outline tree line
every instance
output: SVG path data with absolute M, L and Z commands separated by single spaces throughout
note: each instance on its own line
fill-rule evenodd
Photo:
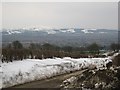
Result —
M 6 47 L 2 48 L 2 62 L 11 62 L 15 60 L 18 60 L 29 59 L 27 58 L 32 59 L 39 59 L 52 58 L 57 57 L 61 58 L 65 57 L 80 58 L 87 58 L 91 55 L 93 55 L 97 57 L 99 55 L 100 51 L 100 50 L 102 47 L 96 43 L 93 43 L 89 45 L 86 47 L 80 47 L 62 46 L 62 47 L 54 45 L 48 43 L 42 44 L 44 45 L 32 43 L 26 48 L 27 47 L 23 47 L 22 43 L 21 43 L 18 41 L 13 41 L 12 43 L 7 45 Z M 112 44 L 110 45 L 112 46 L 110 46 L 112 50 L 118 50 L 118 46 L 120 45 L 114 43 Z

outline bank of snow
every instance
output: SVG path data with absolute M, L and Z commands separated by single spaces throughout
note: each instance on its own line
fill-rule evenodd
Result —
M 109 61 L 112 61 L 108 58 L 83 58 L 77 59 L 67 58 L 68 57 L 61 59 L 62 58 L 49 59 L 45 59 L 41 60 L 37 59 L 28 59 L 21 61 L 17 61 L 6 63 L 2 63 L 0 69 L 2 66 L 2 71 L 0 72 L 0 76 L 2 76 L 2 84 L 1 82 L 0 87 L 8 87 L 32 81 L 37 80 L 48 78 L 53 76 L 61 74 L 70 72 L 71 71 L 79 70 L 91 67 L 92 66 L 96 66 L 98 68 L 105 66 Z

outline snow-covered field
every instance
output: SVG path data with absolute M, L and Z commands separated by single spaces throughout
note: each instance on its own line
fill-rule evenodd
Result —
M 2 83 L 0 83 L 0 87 L 8 87 L 32 81 L 37 80 L 48 78 L 53 76 L 61 74 L 70 72 L 71 71 L 79 70 L 87 68 L 91 68 L 92 66 L 96 66 L 98 68 L 105 66 L 109 61 L 111 61 L 109 57 L 105 58 L 85 58 L 75 59 L 67 57 L 65 58 L 45 59 L 41 60 L 37 59 L 28 59 L 21 61 L 17 61 L 6 63 L 2 63 L 0 69 L 1 69 L 0 74 L 1 77 L 2 75 Z

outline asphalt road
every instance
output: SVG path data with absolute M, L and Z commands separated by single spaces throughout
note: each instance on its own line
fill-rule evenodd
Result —
M 19 85 L 17 85 L 9 88 L 60 88 L 60 86 L 64 80 L 65 80 L 73 76 L 75 76 L 81 74 L 83 74 L 81 73 L 85 71 L 86 70 L 82 70 L 80 71 L 75 71 L 71 73 L 67 74 L 65 74 L 57 76 L 52 77 L 47 79 L 36 81 L 31 82 Z

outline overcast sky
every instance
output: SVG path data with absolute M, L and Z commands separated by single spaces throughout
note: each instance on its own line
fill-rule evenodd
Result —
M 44 27 L 61 28 L 98 28 L 113 29 L 117 29 L 118 27 L 118 3 L 116 2 L 79 2 L 75 3 L 71 2 L 33 2 L 5 2 L 3 3 L 2 4 L 2 16 L 3 14 L 2 21 L 2 27 L 5 28 L 14 28 L 33 27 Z

